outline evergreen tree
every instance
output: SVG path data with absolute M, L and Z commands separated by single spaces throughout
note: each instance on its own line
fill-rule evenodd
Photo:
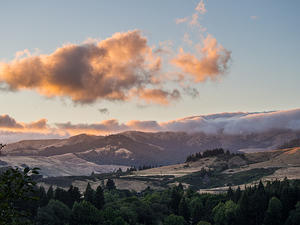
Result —
M 181 216 L 179 216 L 172 214 L 168 216 L 165 220 L 163 224 L 166 225 L 185 225 L 187 224 L 183 217 Z
M 129 225 L 122 217 L 119 217 L 115 218 L 115 219 L 112 224 L 113 225 Z
M 78 187 L 73 187 L 72 184 L 68 190 L 68 204 L 67 204 L 71 209 L 74 203 L 75 202 L 79 202 L 81 199 L 81 195 L 79 190 Z
M 180 192 L 183 192 L 184 191 L 184 187 L 183 187 L 182 183 L 179 183 L 177 187 Z
M 268 199 L 266 195 L 264 187 L 261 181 L 260 182 L 254 193 L 251 197 L 250 199 L 250 203 L 252 206 L 252 210 L 251 210 L 253 221 L 254 222 L 256 222 L 252 224 L 258 225 L 262 224 L 263 220 L 264 220 L 265 212 L 268 206 Z
M 91 203 L 84 200 L 84 201 L 79 202 L 75 202 L 72 209 L 72 213 L 70 223 L 70 225 L 95 225 L 102 224 L 103 220 L 103 218 L 99 210 L 91 204 Z
M 53 186 L 51 185 L 48 190 L 47 192 L 47 196 L 48 200 L 54 199 L 54 193 Z
M 241 225 L 248 225 L 249 223 L 249 218 L 251 218 L 251 215 L 249 201 L 248 191 L 246 189 L 242 194 L 240 198 L 238 203 L 239 207 L 239 213 L 238 218 L 237 218 L 240 224 Z
M 274 197 L 272 197 L 269 202 L 268 208 L 264 219 L 264 225 L 280 225 L 281 223 L 281 218 L 282 206 L 281 202 L 278 198 Z
M 297 194 L 294 188 L 290 187 L 291 186 L 287 183 L 282 189 L 280 195 L 280 199 L 282 203 L 283 208 L 282 213 L 282 218 L 285 219 L 289 216 L 289 212 L 293 209 L 297 202 Z
M 233 201 L 236 203 L 240 200 L 242 193 L 240 188 L 238 185 L 238 187 L 234 193 Z
M 38 209 L 37 218 L 37 225 L 44 225 L 48 224 L 59 225 L 63 225 L 68 223 L 71 216 L 71 210 L 63 203 L 57 200 L 51 199 L 48 204 L 47 206 Z
M 178 215 L 178 207 L 180 203 L 182 197 L 182 193 L 181 192 L 177 187 L 173 187 L 172 189 L 171 196 L 170 206 L 172 210 L 174 213 L 174 214 Z
M 192 220 L 192 224 L 195 225 L 202 219 L 205 213 L 204 205 L 203 204 L 201 200 L 202 199 L 197 199 L 191 203 L 192 208 L 191 213 Z
M 286 220 L 285 225 L 299 225 L 300 223 L 300 203 L 299 201 L 296 205 L 296 209 L 291 211 L 290 212 L 288 219 Z
M 94 202 L 94 196 L 95 192 L 91 187 L 90 183 L 88 183 L 86 189 L 84 193 L 84 200 L 93 204 Z
M 42 186 L 40 186 L 39 189 L 38 193 L 39 203 L 38 205 L 41 207 L 42 207 L 47 205 L 49 201 L 44 187 Z
M 211 223 L 204 221 L 200 221 L 196 224 L 199 225 L 211 225 Z
M 116 188 L 115 184 L 113 180 L 109 178 L 107 181 L 106 186 L 107 189 L 110 190 L 115 190 Z
M 190 211 L 187 203 L 185 197 L 182 197 L 178 207 L 178 214 L 181 216 L 188 222 L 190 221 Z
M 61 201 L 62 202 L 67 205 L 68 205 L 69 199 L 69 197 L 68 192 L 63 189 L 58 187 L 58 189 L 57 187 L 54 193 L 54 199 L 57 200 Z
M 227 191 L 227 198 L 230 200 L 234 200 L 234 193 L 231 187 L 230 185 Z
M 102 187 L 99 185 L 96 190 L 95 194 L 94 203 L 95 207 L 99 209 L 99 210 L 102 209 L 105 203 L 104 195 Z

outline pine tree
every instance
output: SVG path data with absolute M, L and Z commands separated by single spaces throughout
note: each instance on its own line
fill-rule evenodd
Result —
M 58 200 L 62 202 L 67 205 L 69 201 L 69 197 L 68 192 L 61 188 L 57 187 L 54 193 L 54 199 Z
M 181 216 L 188 222 L 190 221 L 190 211 L 187 203 L 185 197 L 182 197 L 182 198 L 178 207 L 178 214 Z
M 68 191 L 68 204 L 67 204 L 71 209 L 74 203 L 75 202 L 79 202 L 81 198 L 81 195 L 79 190 L 78 187 L 74 187 L 71 185 Z
M 193 225 L 197 224 L 201 219 L 203 219 L 205 212 L 204 206 L 201 200 L 199 199 L 195 200 L 197 201 L 192 202 L 192 213 L 191 211 L 192 223 Z
M 87 202 L 93 203 L 94 201 L 94 196 L 95 192 L 94 191 L 91 187 L 90 183 L 88 183 L 86 189 L 84 193 L 84 200 L 89 201 Z
M 171 196 L 170 207 L 174 213 L 178 215 L 178 207 L 182 197 L 182 193 L 177 187 L 173 187 L 172 189 Z
M 49 201 L 45 190 L 43 186 L 40 186 L 38 193 L 39 201 L 39 206 L 42 207 L 47 205 Z
M 95 194 L 94 203 L 95 207 L 99 209 L 99 210 L 102 209 L 105 203 L 104 195 L 102 187 L 99 185 L 96 190 Z
M 249 218 L 251 218 L 251 217 L 250 213 L 251 207 L 249 204 L 249 199 L 248 192 L 246 189 L 242 194 L 238 202 L 239 207 L 239 211 L 238 220 L 240 225 L 248 225 L 249 223 Z
M 240 188 L 239 185 L 234 194 L 234 196 L 233 198 L 235 199 L 233 199 L 235 203 L 236 202 L 237 203 L 241 197 L 242 193 Z
M 227 191 L 227 197 L 229 200 L 233 200 L 234 198 L 234 194 L 232 189 L 230 185 Z
M 115 190 L 116 188 L 115 184 L 113 180 L 109 178 L 107 181 L 106 186 L 107 189 L 110 190 Z
M 53 186 L 51 185 L 48 190 L 47 192 L 47 196 L 48 200 L 49 201 L 54 198 L 54 193 Z

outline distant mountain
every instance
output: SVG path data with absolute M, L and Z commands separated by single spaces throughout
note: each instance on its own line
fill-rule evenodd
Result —
M 221 133 L 217 134 L 196 133 L 172 132 L 167 132 L 149 133 L 132 131 L 105 136 L 95 136 L 83 134 L 64 139 L 40 140 L 28 140 L 6 145 L 4 154 L 9 156 L 46 157 L 52 157 L 67 154 L 71 154 L 75 157 L 99 165 L 122 165 L 129 166 L 133 165 L 137 166 L 142 165 L 165 165 L 183 162 L 188 155 L 208 149 L 219 148 L 221 147 L 234 152 L 239 151 L 258 151 L 271 150 L 294 139 L 300 138 L 300 132 L 289 130 L 274 130 L 269 132 L 248 134 L 230 135 Z

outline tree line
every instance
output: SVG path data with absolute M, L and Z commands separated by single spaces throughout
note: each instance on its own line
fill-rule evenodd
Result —
M 239 155 L 237 156 L 245 156 L 241 153 L 233 153 L 228 150 L 225 151 L 223 148 L 215 148 L 217 149 L 207 150 L 206 150 L 202 152 L 198 152 L 194 154 L 188 155 L 185 162 L 193 162 L 197 161 L 202 158 L 213 157 L 220 156 L 224 156 L 229 158 L 232 157 Z
M 182 184 L 162 190 L 153 190 L 149 187 L 140 193 L 127 190 L 118 190 L 113 180 L 109 178 L 105 184 L 100 184 L 94 190 L 89 183 L 82 194 L 77 187 L 71 186 L 67 189 L 49 187 L 47 192 L 43 186 L 38 187 L 32 179 L 31 174 L 39 173 L 36 168 L 32 170 L 27 168 L 22 171 L 18 169 L 9 169 L 0 175 L 0 224 L 69 225 L 158 225 L 278 225 L 300 225 L 300 182 L 287 180 L 268 182 L 264 185 L 261 181 L 256 186 L 235 189 L 229 188 L 227 193 L 213 194 L 201 194 L 188 188 L 184 189 Z

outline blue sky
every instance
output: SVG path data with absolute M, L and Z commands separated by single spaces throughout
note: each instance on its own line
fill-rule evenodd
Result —
M 194 98 L 184 95 L 178 100 L 172 102 L 168 105 L 146 104 L 141 107 L 136 101 L 114 102 L 103 100 L 98 100 L 91 104 L 82 105 L 73 103 L 70 99 L 57 97 L 49 99 L 33 90 L 21 90 L 14 92 L 0 91 L 0 98 L 1 106 L 0 114 L 7 114 L 19 121 L 26 123 L 43 118 L 47 118 L 49 124 L 70 122 L 75 123 L 94 123 L 113 118 L 123 122 L 131 120 L 146 120 L 165 121 L 188 116 L 223 112 L 246 111 L 251 112 L 299 108 L 300 84 L 299 54 L 300 20 L 300 2 L 296 0 L 286 1 L 273 0 L 241 1 L 228 1 L 206 0 L 205 5 L 206 11 L 205 15 L 201 15 L 199 21 L 216 40 L 225 48 L 231 52 L 231 60 L 228 72 L 220 76 L 219 81 L 210 81 L 195 84 L 200 96 Z M 42 54 L 50 54 L 63 44 L 72 43 L 79 44 L 89 38 L 94 38 L 100 40 L 111 37 L 115 33 L 139 29 L 147 39 L 149 46 L 158 46 L 160 42 L 172 41 L 175 54 L 181 46 L 188 52 L 190 48 L 183 41 L 184 34 L 188 33 L 192 42 L 199 42 L 201 32 L 185 23 L 181 24 L 175 24 L 176 19 L 192 15 L 199 1 L 134 1 L 125 1 L 1 1 L 0 14 L 1 40 L 0 45 L 0 58 L 2 62 L 10 62 L 14 57 L 16 52 L 27 49 L 33 52 L 37 49 Z M 102 115 L 98 108 L 107 108 L 110 112 Z

